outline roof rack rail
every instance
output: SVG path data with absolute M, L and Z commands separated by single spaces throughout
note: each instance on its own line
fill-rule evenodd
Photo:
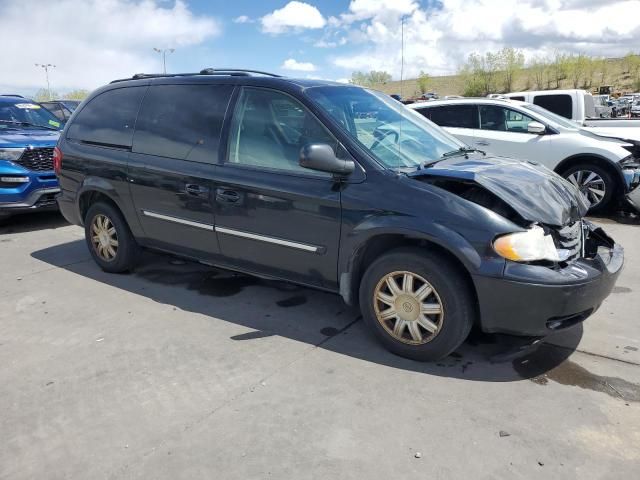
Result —
M 26 98 L 23 95 L 17 94 L 0 94 L 0 96 L 5 97 L 13 97 Z
M 138 73 L 129 78 L 113 80 L 109 83 L 114 83 L 132 80 L 136 80 L 148 78 L 158 78 L 181 77 L 187 76 L 210 75 L 244 76 L 252 76 L 253 74 L 262 75 L 273 77 L 282 77 L 279 75 L 258 70 L 240 69 L 231 69 L 227 68 L 221 69 L 205 68 L 199 72 L 185 73 L 174 73 L 156 74 Z
M 237 74 L 241 75 L 243 74 L 249 76 L 252 74 L 255 74 L 273 77 L 280 77 L 282 76 L 268 72 L 256 70 L 246 69 L 221 68 L 217 69 L 211 68 L 206 68 L 198 72 L 202 75 L 228 74 L 230 75 Z

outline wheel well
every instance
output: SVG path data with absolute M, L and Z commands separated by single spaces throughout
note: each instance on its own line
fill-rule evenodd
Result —
M 586 155 L 579 155 L 577 156 L 571 157 L 564 160 L 555 168 L 555 172 L 562 175 L 562 173 L 579 164 L 589 164 L 596 165 L 604 169 L 609 173 L 616 184 L 616 188 L 620 186 L 620 173 L 611 162 L 601 157 Z
M 83 192 L 79 200 L 79 209 L 82 221 L 84 222 L 85 217 L 90 207 L 95 203 L 100 202 L 107 203 L 115 207 L 119 212 L 120 210 L 117 204 L 107 195 L 101 192 L 93 190 L 94 191 L 89 191 Z
M 358 303 L 360 283 L 367 268 L 379 257 L 396 249 L 404 247 L 414 247 L 436 251 L 446 261 L 459 271 L 466 280 L 474 298 L 476 311 L 479 315 L 477 293 L 472 279 L 468 270 L 462 262 L 454 255 L 449 251 L 436 243 L 423 239 L 418 239 L 403 235 L 395 234 L 384 234 L 372 238 L 361 248 L 353 262 L 351 281 L 351 288 L 350 297 L 355 305 Z M 480 317 L 476 314 L 476 319 Z

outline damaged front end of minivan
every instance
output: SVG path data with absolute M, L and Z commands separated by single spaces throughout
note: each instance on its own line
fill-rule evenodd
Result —
M 583 218 L 589 208 L 575 187 L 551 171 L 537 164 L 498 157 L 473 157 L 447 159 L 409 174 L 413 178 L 430 184 L 490 210 L 513 223 L 514 232 L 497 234 L 488 250 L 505 260 L 502 276 L 472 275 L 478 296 L 481 326 L 483 331 L 532 336 L 543 336 L 583 321 L 595 311 L 612 290 L 623 265 L 623 249 L 600 228 Z

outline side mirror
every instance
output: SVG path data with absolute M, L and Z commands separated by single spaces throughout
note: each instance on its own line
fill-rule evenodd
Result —
M 527 131 L 530 133 L 536 134 L 540 135 L 545 133 L 546 131 L 546 126 L 539 122 L 533 121 L 528 124 Z
M 337 175 L 341 175 L 346 176 L 352 173 L 355 169 L 355 163 L 351 160 L 343 160 L 336 157 L 334 150 L 329 144 L 308 144 L 301 148 L 299 162 L 300 166 L 313 170 L 331 173 Z

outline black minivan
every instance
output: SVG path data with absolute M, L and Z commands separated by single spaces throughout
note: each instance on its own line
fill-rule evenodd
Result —
M 338 293 L 351 305 L 358 305 L 366 322 L 389 350 L 412 359 L 433 360 L 448 355 L 464 341 L 474 323 L 483 331 L 540 337 L 581 322 L 594 312 L 611 291 L 623 265 L 623 251 L 604 231 L 582 218 L 588 207 L 573 185 L 539 164 L 489 156 L 471 149 L 423 117 L 384 94 L 355 86 L 316 80 L 297 80 L 251 71 L 207 69 L 195 74 L 140 75 L 114 82 L 94 92 L 76 110 L 66 126 L 53 156 L 62 191 L 57 202 L 69 222 L 84 226 L 88 247 L 97 264 L 108 273 L 132 270 L 142 247 L 163 251 L 227 269 L 288 281 Z

